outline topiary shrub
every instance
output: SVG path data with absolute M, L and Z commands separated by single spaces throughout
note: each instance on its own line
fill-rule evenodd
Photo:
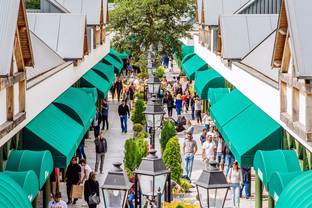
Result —
M 137 136 L 139 132 L 140 133 L 142 130 L 143 132 L 143 128 L 142 124 L 138 123 L 135 123 L 133 126 L 134 136 Z
M 127 172 L 128 176 L 131 176 L 134 170 L 140 165 L 142 158 L 147 156 L 148 150 L 148 142 L 143 138 L 130 138 L 126 140 L 124 147 L 124 161 L 125 169 Z
M 178 183 L 179 185 L 180 183 L 180 179 L 182 175 L 182 161 L 180 151 L 180 145 L 177 137 L 175 136 L 171 138 L 170 138 L 163 153 L 163 160 L 167 168 L 170 170 L 172 179 Z
M 145 124 L 146 122 L 144 113 L 145 109 L 145 102 L 143 100 L 139 99 L 138 99 L 135 104 L 135 107 L 132 113 L 131 119 L 133 123 L 138 124 L 146 125 Z
M 137 136 L 139 138 L 144 138 L 142 139 L 148 138 L 148 133 L 146 131 L 142 131 L 138 133 Z
M 183 178 L 180 179 L 180 184 L 179 185 L 181 186 L 182 190 L 182 192 L 186 193 L 187 192 L 192 188 L 192 184 L 187 180 Z
M 162 79 L 165 73 L 165 68 L 163 66 L 159 66 L 156 70 L 155 74 L 157 77 L 161 79 L 161 77 Z
M 167 141 L 168 143 L 169 139 L 175 136 L 176 136 L 176 130 L 174 125 L 173 122 L 169 121 L 165 121 L 167 122 L 164 122 L 163 129 L 162 127 L 160 138 L 161 151 L 164 152 L 164 151 L 166 147 Z

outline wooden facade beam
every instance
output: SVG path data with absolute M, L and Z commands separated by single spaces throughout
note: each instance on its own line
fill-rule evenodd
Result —
M 26 119 L 26 113 L 24 112 L 20 113 L 17 113 L 19 114 L 15 115 L 13 120 L 12 121 L 8 121 L 1 125 L 0 126 L 0 139 L 4 137 L 6 135 L 12 130 Z
M 0 90 L 2 90 L 12 86 L 16 83 L 17 83 L 26 79 L 26 73 L 24 72 L 18 72 L 13 75 L 14 76 L 9 76 L 4 78 L 0 78 Z

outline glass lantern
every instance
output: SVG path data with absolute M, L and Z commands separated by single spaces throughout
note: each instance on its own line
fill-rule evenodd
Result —
M 163 118 L 165 114 L 165 111 L 163 110 L 163 106 L 159 103 L 155 97 L 151 98 L 147 105 L 146 109 L 144 112 L 146 118 L 147 124 L 148 127 L 151 128 L 155 128 L 153 129 L 160 127 L 162 124 Z

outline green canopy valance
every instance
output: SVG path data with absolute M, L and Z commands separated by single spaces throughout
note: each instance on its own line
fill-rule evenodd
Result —
M 96 103 L 98 100 L 98 96 L 97 89 L 94 87 L 90 88 L 79 88 L 84 91 L 90 96 L 94 103 Z
M 41 189 L 50 175 L 53 169 L 53 159 L 51 153 L 48 151 L 39 151 L 19 150 L 15 150 L 10 153 L 8 160 L 7 161 L 7 162 L 5 170 L 8 171 L 26 171 L 30 170 L 34 171 L 36 175 L 39 182 L 39 189 Z
M 39 191 L 39 183 L 36 175 L 34 171 L 30 170 L 29 171 L 19 172 L 10 171 L 6 171 L 3 173 L 11 178 L 22 188 L 26 195 L 29 201 L 32 202 L 35 198 L 37 195 Z M 15 207 L 17 206 L 12 206 Z
M 12 179 L 12 178 L 7 175 L 3 173 L 0 173 L 0 207 L 7 208 L 19 207 L 26 208 L 32 208 L 31 202 L 29 200 L 26 194 L 19 184 Z
M 84 135 L 85 129 L 81 125 L 54 105 L 51 104 L 45 109 L 30 122 L 23 130 L 23 145 L 24 149 L 35 150 L 35 151 L 48 150 L 52 153 L 53 158 L 55 167 L 66 168 L 74 155 L 80 142 Z
M 214 70 L 210 68 L 210 69 L 205 70 L 201 71 L 197 71 L 195 74 L 195 90 L 196 92 L 202 100 L 207 100 L 208 98 L 208 89 L 211 88 L 220 88 L 224 87 L 224 79 L 219 73 Z
M 123 62 L 121 58 L 117 55 L 112 53 L 110 53 L 104 57 L 103 62 L 106 64 L 112 65 L 114 67 L 114 71 L 116 74 L 120 74 L 120 73 L 123 68 Z
M 72 87 L 68 89 L 53 102 L 54 106 L 55 105 L 65 113 L 68 115 L 80 124 L 85 128 L 85 132 L 89 128 L 92 122 L 96 112 L 96 108 L 94 103 L 92 99 L 85 91 L 78 88 L 74 88 Z

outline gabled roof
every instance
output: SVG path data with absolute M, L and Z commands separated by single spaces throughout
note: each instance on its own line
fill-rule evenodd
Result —
M 12 58 L 14 51 L 15 36 L 16 34 L 17 28 L 19 28 L 19 35 L 21 46 L 21 50 L 23 57 L 25 66 L 32 66 L 33 62 L 30 39 L 29 38 L 29 32 L 27 28 L 27 22 L 25 13 L 24 2 L 20 0 L 1 0 L 0 3 L 1 12 L 0 13 L 0 75 L 6 75 L 9 73 L 11 66 Z
M 267 15 L 262 14 L 260 15 L 226 15 L 220 17 L 220 26 L 222 46 L 222 58 L 226 59 L 230 59 L 241 60 L 245 56 L 258 45 L 275 30 L 277 25 L 278 15 L 267 14 Z
M 245 56 L 241 62 L 242 63 L 256 70 L 267 77 L 277 82 L 278 80 L 278 70 L 273 70 L 271 66 L 272 53 L 273 53 L 275 38 L 276 32 L 273 32 L 262 42 L 248 54 Z
M 65 63 L 65 61 L 54 51 L 40 39 L 34 34 L 35 33 L 30 32 L 30 35 L 32 43 L 32 47 L 34 58 L 34 67 L 32 68 L 27 69 L 27 78 L 28 80 L 33 78 L 50 70 Z
M 291 45 L 290 43 L 293 60 L 298 77 L 307 77 L 312 78 L 312 64 L 311 60 L 312 48 L 312 43 L 311 39 L 312 35 L 312 0 L 285 0 L 285 7 L 287 16 L 288 24 L 288 32 L 289 30 Z
M 102 23 L 103 21 L 101 14 L 102 10 L 102 0 L 51 0 L 56 2 L 67 10 L 71 13 L 84 14 L 87 16 L 87 24 L 90 25 L 98 25 Z
M 210 26 L 217 26 L 218 24 L 218 20 L 220 15 L 229 15 L 235 13 L 238 9 L 249 1 L 250 0 L 203 0 L 204 2 L 204 13 L 205 23 L 203 24 Z
M 72 14 L 50 13 L 28 13 L 29 27 L 31 31 L 43 41 L 52 49 L 64 59 L 80 59 L 84 57 L 85 39 L 86 25 L 85 16 L 81 14 Z

